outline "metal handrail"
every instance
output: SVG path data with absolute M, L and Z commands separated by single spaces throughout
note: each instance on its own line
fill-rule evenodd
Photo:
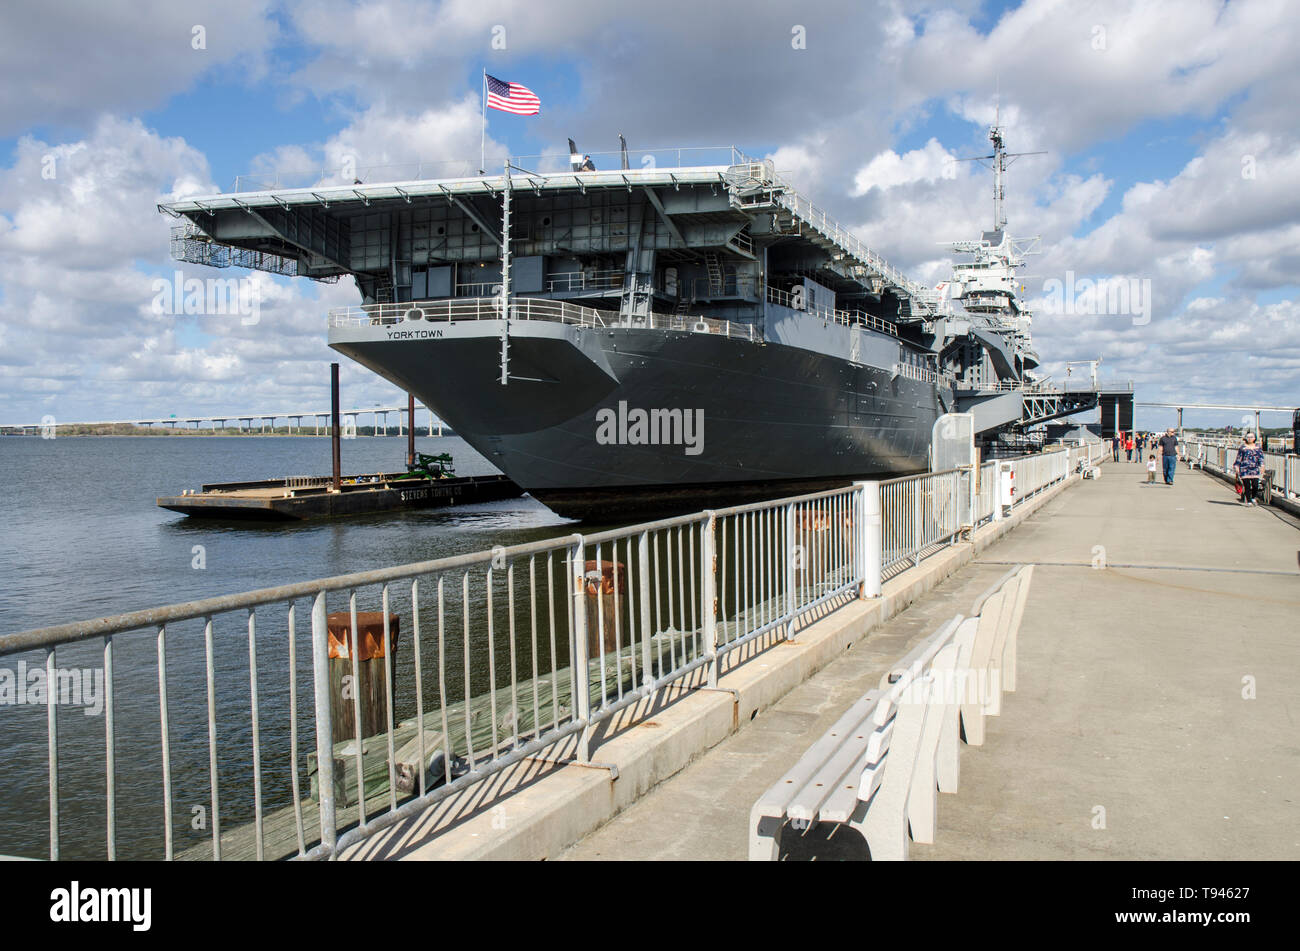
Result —
M 800 305 L 801 301 L 791 292 L 769 285 L 766 290 L 767 301 L 828 321 L 833 321 L 846 326 L 861 326 L 896 338 L 898 334 L 896 325 L 863 311 L 820 308 L 809 308 Z
M 1232 472 L 1237 452 L 1241 445 L 1240 438 L 1234 440 L 1223 437 L 1196 437 L 1183 440 L 1179 447 L 1184 450 L 1183 458 L 1189 463 L 1213 469 L 1225 475 Z M 1300 498 L 1300 454 L 1264 450 L 1264 468 L 1274 473 L 1273 491 L 1280 492 L 1283 498 L 1289 500 Z
M 971 481 L 977 474 L 969 468 L 926 473 L 681 516 L 593 534 L 562 537 L 195 601 L 0 636 L 0 656 L 44 650 L 46 671 L 55 672 L 60 647 L 102 638 L 107 676 L 104 773 L 107 778 L 107 857 L 116 858 L 114 692 L 139 688 L 139 681 L 114 686 L 110 664 L 116 638 L 146 634 L 156 639 L 163 781 L 165 858 L 175 858 L 171 812 L 174 794 L 167 652 L 194 649 L 182 625 L 199 622 L 206 654 L 212 858 L 221 858 L 221 795 L 231 796 L 230 782 L 219 782 L 221 755 L 232 756 L 240 729 L 216 728 L 214 641 L 225 645 L 234 627 L 247 639 L 256 854 L 263 859 L 267 837 L 259 735 L 260 697 L 287 700 L 291 732 L 292 794 L 274 821 L 292 823 L 299 858 L 326 858 L 566 737 L 575 737 L 579 761 L 590 762 L 594 726 L 697 670 L 705 683 L 716 687 L 724 656 L 762 636 L 790 638 L 799 624 L 845 597 L 878 595 L 882 578 L 939 550 L 988 517 Z M 387 681 L 387 726 L 371 739 L 341 747 L 334 741 L 326 611 L 328 595 L 345 596 L 354 633 L 358 610 L 376 608 L 411 620 L 401 669 L 414 688 L 415 718 L 397 723 L 394 681 Z M 316 755 L 319 830 L 303 816 L 294 657 L 296 611 L 308 600 L 315 736 L 305 744 Z M 439 776 L 418 768 L 418 782 L 398 802 L 396 736 L 419 742 L 415 763 L 427 765 L 426 724 L 444 751 Z M 51 698 L 47 726 L 51 859 L 60 858 L 60 735 Z M 1079 450 L 1022 457 L 1043 488 L 1068 476 L 1063 461 Z M 287 644 L 288 691 L 258 672 L 258 630 L 264 669 L 268 645 Z M 355 785 L 356 826 L 340 833 L 336 778 Z M 437 705 L 426 704 L 422 662 L 432 662 L 437 675 Z M 471 656 L 492 680 L 471 690 Z M 85 763 L 64 757 L 63 769 L 73 787 Z M 446 683 L 464 664 L 463 699 Z M 881 532 L 873 546 L 869 528 L 873 511 L 882 513 Z M 387 764 L 387 793 L 367 791 Z M 392 656 L 392 639 L 385 621 L 383 656 Z M 354 693 L 354 723 L 361 723 L 360 693 Z M 287 613 L 288 641 L 275 637 Z M 355 776 L 338 778 L 336 760 Z M 995 462 L 979 467 L 984 478 Z
M 653 312 L 647 315 L 631 315 L 591 308 L 565 301 L 540 298 L 517 297 L 511 300 L 510 319 L 514 321 L 536 320 L 557 322 L 582 327 L 669 330 L 717 334 L 753 342 L 764 342 L 763 328 L 755 323 L 722 320 L 696 315 L 667 315 Z M 402 303 L 370 304 L 331 309 L 326 317 L 329 328 L 408 325 L 415 326 L 425 323 L 502 319 L 501 301 L 499 297 L 462 298 Z
M 545 284 L 547 292 L 558 292 L 620 288 L 624 286 L 626 275 L 622 269 L 605 269 L 605 270 L 561 272 L 552 274 Z

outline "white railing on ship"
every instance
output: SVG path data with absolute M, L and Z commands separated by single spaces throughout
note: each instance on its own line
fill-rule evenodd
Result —
M 764 340 L 762 330 L 751 323 L 721 320 L 699 316 L 654 314 L 639 316 L 599 310 L 563 301 L 521 297 L 512 300 L 510 314 L 512 321 L 538 320 L 557 322 L 586 327 L 670 330 L 717 334 L 755 342 Z M 417 328 L 423 323 L 430 323 L 501 319 L 501 301 L 498 296 L 352 306 L 328 311 L 328 327 L 335 328 L 405 325 Z
M 822 308 L 807 308 L 795 294 L 776 287 L 768 286 L 766 294 L 768 302 L 798 310 L 815 317 L 819 317 L 825 321 L 832 321 L 848 326 L 859 325 L 878 332 L 897 337 L 897 326 L 878 317 L 861 311 L 837 310 Z
M 832 218 L 822 209 L 782 182 L 777 176 L 773 176 L 775 184 L 783 188 L 776 200 L 798 217 L 803 219 L 822 234 L 868 265 L 892 285 L 905 290 L 915 298 L 926 304 L 933 305 L 937 297 L 934 291 L 913 281 Z
M 748 161 L 728 169 L 728 179 L 740 187 L 766 186 L 772 193 L 772 200 L 788 210 L 867 265 L 890 284 L 906 291 L 914 298 L 931 308 L 937 304 L 938 296 L 935 291 L 909 278 L 826 213 L 779 176 L 769 161 L 763 163 Z
M 941 375 L 930 369 L 896 361 L 892 368 L 893 375 L 923 382 L 938 383 Z

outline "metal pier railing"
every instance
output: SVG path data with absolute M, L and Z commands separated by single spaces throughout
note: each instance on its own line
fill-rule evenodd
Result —
M 785 638 L 812 612 L 845 598 L 878 596 L 883 580 L 963 537 L 964 532 L 1004 514 L 1001 481 L 1014 472 L 1014 507 L 1103 454 L 1099 444 L 695 514 L 588 535 L 575 535 L 0 636 L 0 656 L 29 682 L 44 678 L 46 693 L 0 709 L 0 753 L 9 805 L 0 835 L 0 853 L 82 858 L 326 858 L 480 780 L 566 740 L 588 762 L 595 727 L 674 682 L 714 685 L 731 653 L 760 637 Z M 330 612 L 357 632 L 360 612 L 381 611 L 386 721 L 376 736 L 337 738 L 331 678 Z M 76 674 L 102 670 L 102 718 L 68 706 Z M 342 661 L 354 685 L 361 683 L 356 634 Z M 345 694 L 354 725 L 363 723 L 359 689 Z
M 1221 438 L 1190 438 L 1183 443 L 1183 458 L 1200 466 L 1213 468 L 1224 474 L 1231 472 L 1241 443 L 1240 439 L 1233 441 Z M 1292 500 L 1300 499 L 1300 455 L 1264 451 L 1264 468 L 1273 472 L 1272 492 L 1281 493 L 1283 499 Z

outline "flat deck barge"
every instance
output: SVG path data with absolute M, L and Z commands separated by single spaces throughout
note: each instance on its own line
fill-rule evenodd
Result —
M 524 491 L 504 475 L 438 478 L 413 478 L 404 473 L 377 473 L 343 478 L 339 491 L 332 490 L 333 477 L 302 476 L 247 482 L 204 484 L 198 492 L 156 499 L 159 506 L 191 517 L 280 521 L 314 519 L 476 503 L 519 497 Z

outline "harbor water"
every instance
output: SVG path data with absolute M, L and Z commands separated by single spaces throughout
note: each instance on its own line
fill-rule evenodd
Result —
M 0 634 L 209 597 L 461 554 L 572 533 L 575 527 L 528 496 L 497 502 L 303 523 L 208 522 L 158 509 L 154 499 L 213 482 L 329 473 L 329 441 L 314 437 L 151 437 L 0 438 L 0 476 L 9 494 L 0 559 Z M 113 663 L 117 858 L 164 857 L 163 781 L 157 638 L 147 631 L 115 637 Z M 199 621 L 168 626 L 166 651 L 174 848 L 177 855 L 206 843 L 215 811 L 210 788 L 203 624 Z M 105 714 L 89 702 L 89 685 L 105 665 L 103 638 L 59 648 L 57 667 L 85 672 L 88 703 L 58 707 L 60 858 L 103 858 L 106 854 Z M 43 651 L 0 657 L 10 687 L 0 748 L 0 854 L 46 858 L 50 831 L 45 706 L 14 695 L 20 665 L 29 673 L 45 663 Z M 251 819 L 252 751 L 247 623 L 243 612 L 214 619 L 215 707 L 220 746 L 219 780 L 222 832 Z M 290 768 L 286 612 L 259 611 L 257 615 L 262 777 L 269 809 L 286 803 Z M 344 473 L 403 470 L 406 438 L 364 436 L 341 443 Z M 306 795 L 305 756 L 310 747 L 311 658 L 307 601 L 299 605 L 295 632 L 298 715 L 309 717 L 297 762 Z M 493 474 L 495 469 L 457 437 L 416 438 L 416 451 L 452 454 L 460 476 Z M 409 651 L 410 606 L 395 589 L 392 609 L 403 616 L 401 651 Z M 394 704 L 399 717 L 414 712 L 409 677 Z M 369 591 L 360 610 L 378 610 L 377 593 Z M 347 609 L 346 597 L 328 605 L 329 610 Z

